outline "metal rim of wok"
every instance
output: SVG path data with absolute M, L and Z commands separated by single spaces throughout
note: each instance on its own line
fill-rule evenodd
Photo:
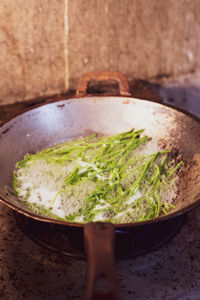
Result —
M 93 104 L 98 103 L 99 99 L 102 103 L 108 101 L 115 102 L 116 99 L 121 103 L 128 108 L 132 103 L 148 103 L 148 105 L 153 106 L 161 110 L 161 115 L 163 108 L 167 110 L 170 114 L 172 111 L 175 115 L 180 116 L 181 114 L 181 118 L 188 118 L 189 123 L 194 122 L 199 128 L 194 129 L 200 133 L 200 121 L 195 117 L 185 112 L 182 113 L 180 110 L 169 107 L 162 104 L 155 103 L 151 101 L 136 99 L 132 97 L 128 96 L 124 97 L 105 97 L 107 96 L 84 97 L 84 94 L 83 97 L 79 98 L 64 100 L 58 102 L 45 105 L 38 108 L 33 109 L 15 118 L 3 125 L 0 129 L 0 146 L 2 137 L 4 142 L 4 136 L 9 135 L 9 131 L 12 131 L 12 127 L 19 125 L 17 123 L 20 117 L 23 124 L 23 118 L 27 117 L 27 114 L 31 119 L 31 114 L 37 113 L 41 111 L 45 107 L 51 106 L 60 110 L 66 105 L 72 104 L 78 101 L 79 103 L 84 104 L 84 100 L 91 101 L 93 97 L 95 99 Z M 80 227 L 84 226 L 84 223 L 64 222 L 66 221 L 55 220 L 32 212 L 24 208 L 20 207 L 15 203 L 11 202 L 4 194 L 3 196 L 0 189 L 0 200 L 8 206 L 16 211 L 34 219 L 42 221 L 51 223 L 67 225 L 71 226 Z M 200 202 L 200 195 L 196 199 L 187 205 L 182 208 L 167 214 L 168 215 L 163 215 L 151 220 L 131 223 L 118 224 L 114 224 L 115 227 L 126 227 L 137 226 L 163 221 L 170 218 L 180 215 L 187 212 L 197 206 Z M 80 96 L 82 92 L 78 91 L 78 96 Z M 191 134 L 194 132 L 191 129 Z M 188 145 L 189 148 L 193 145 Z M 115 106 L 115 103 L 111 104 Z

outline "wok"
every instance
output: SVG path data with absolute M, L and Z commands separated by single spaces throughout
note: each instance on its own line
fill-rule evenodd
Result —
M 113 256 L 114 248 L 114 238 L 115 230 L 119 228 L 141 226 L 170 219 L 187 212 L 199 204 L 200 200 L 200 121 L 192 116 L 167 106 L 149 101 L 132 98 L 129 93 L 128 82 L 124 74 L 116 72 L 98 72 L 94 73 L 88 73 L 81 77 L 75 97 L 70 99 L 52 103 L 31 110 L 13 119 L 0 128 L 0 200 L 14 210 L 22 214 L 40 221 L 74 227 L 84 227 L 85 248 L 87 253 L 89 264 L 88 285 L 86 299 L 119 299 L 116 275 L 116 269 Z M 170 211 L 167 215 L 163 215 L 153 220 L 124 224 L 97 223 L 79 224 L 50 219 L 34 213 L 9 192 L 12 190 L 12 175 L 15 164 L 23 158 L 26 153 L 35 153 L 45 148 L 72 138 L 89 135 L 94 132 L 103 135 L 111 135 L 132 129 L 139 129 L 144 128 L 147 135 L 153 137 L 149 145 L 153 148 L 157 145 L 171 149 L 179 149 L 185 164 L 183 173 L 180 179 L 181 184 L 176 207 Z M 87 85 L 92 80 L 107 80 L 109 79 L 116 80 L 119 84 L 120 97 L 87 95 Z M 103 278 L 110 284 L 103 296 L 97 289 L 98 281 Z

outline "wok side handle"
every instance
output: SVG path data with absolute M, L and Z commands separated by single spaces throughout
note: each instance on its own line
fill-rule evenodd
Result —
M 87 88 L 90 81 L 93 80 L 101 81 L 114 80 L 118 82 L 119 86 L 119 91 L 121 96 L 131 96 L 130 92 L 129 91 L 129 87 L 128 80 L 125 74 L 121 72 L 100 71 L 99 71 L 97 72 L 88 72 L 81 76 L 79 82 L 78 87 L 76 93 L 76 97 L 82 97 L 87 95 Z
M 96 223 L 89 223 L 84 226 L 84 238 L 85 248 L 87 256 L 88 262 L 88 278 L 86 296 L 85 300 L 120 300 L 116 268 L 114 257 L 114 245 L 115 231 L 114 226 L 110 223 L 94 222 Z

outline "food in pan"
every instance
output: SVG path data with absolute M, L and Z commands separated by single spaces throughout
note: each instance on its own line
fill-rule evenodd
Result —
M 13 187 L 19 199 L 35 212 L 49 217 L 66 221 L 83 223 L 91 221 L 109 221 L 115 223 L 126 223 L 153 219 L 163 213 L 166 214 L 174 205 L 178 187 L 178 173 L 184 162 L 173 158 L 170 150 L 159 150 L 153 153 L 145 150 L 151 142 L 151 138 L 145 135 L 143 129 L 139 130 L 132 130 L 115 135 L 99 137 L 95 134 L 86 137 L 73 140 L 45 149 L 35 154 L 27 154 L 24 159 L 16 164 L 13 179 Z

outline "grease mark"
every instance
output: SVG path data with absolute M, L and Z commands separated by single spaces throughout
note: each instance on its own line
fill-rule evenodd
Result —
M 65 107 L 65 104 L 58 104 L 57 107 L 63 109 L 61 108 Z
M 7 134 L 5 133 L 9 132 L 10 128 L 5 129 L 2 133 L 3 134 Z

